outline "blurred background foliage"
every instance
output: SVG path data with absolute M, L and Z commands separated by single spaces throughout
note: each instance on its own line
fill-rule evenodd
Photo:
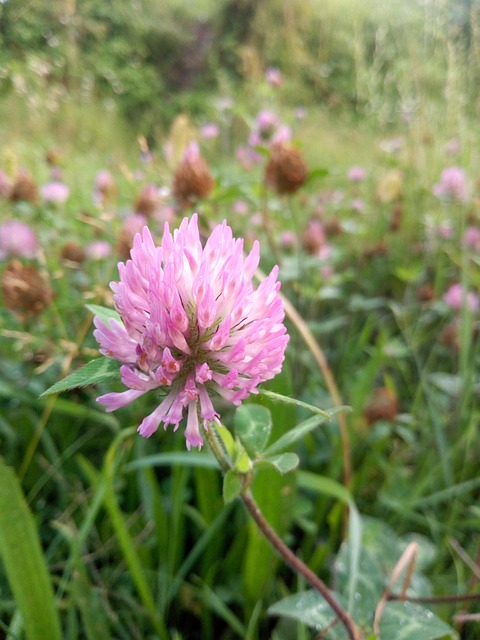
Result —
M 107 112 L 117 111 L 126 117 L 131 127 L 152 136 L 159 127 L 167 125 L 182 107 L 194 115 L 204 115 L 212 101 L 204 99 L 214 93 L 233 93 L 261 80 L 266 65 L 280 68 L 289 79 L 282 96 L 287 104 L 320 104 L 333 111 L 346 110 L 357 115 L 372 115 L 381 126 L 397 121 L 400 114 L 418 107 L 426 98 L 441 102 L 448 93 L 452 119 L 459 104 L 473 114 L 478 107 L 480 70 L 479 0 L 414 0 L 386 2 L 371 0 L 359 3 L 348 0 L 289 0 L 235 0 L 184 2 L 177 0 L 104 0 L 7 0 L 0 4 L 0 89 L 4 97 L 13 92 L 54 112 L 64 100 L 101 101 Z

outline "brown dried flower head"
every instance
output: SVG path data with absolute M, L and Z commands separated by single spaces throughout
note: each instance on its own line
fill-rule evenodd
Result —
M 138 195 L 134 204 L 134 209 L 135 213 L 144 215 L 148 218 L 152 217 L 159 207 L 160 201 L 158 187 L 152 184 L 149 184 L 142 188 L 142 189 Z
M 57 167 L 61 164 L 62 156 L 61 151 L 56 148 L 51 148 L 46 151 L 45 158 L 47 164 L 52 167 Z
M 71 241 L 66 243 L 63 247 L 61 251 L 61 259 L 68 264 L 66 266 L 77 267 L 85 261 L 86 257 L 85 250 L 75 242 Z
M 13 202 L 18 202 L 22 201 L 31 202 L 32 204 L 36 204 L 38 200 L 38 189 L 37 184 L 29 172 L 25 170 L 21 170 L 16 177 L 11 189 L 9 196 L 9 199 Z
M 371 425 L 380 420 L 393 421 L 396 417 L 398 413 L 399 407 L 398 397 L 394 391 L 385 387 L 381 387 L 374 390 L 373 394 L 365 408 L 363 414 L 368 424 Z
M 196 199 L 208 197 L 213 189 L 214 182 L 206 162 L 200 155 L 197 142 L 193 142 L 187 147 L 182 160 L 175 170 L 173 181 L 172 190 L 174 196 L 178 204 L 182 209 L 190 207 Z
M 300 151 L 289 142 L 281 142 L 273 145 L 270 158 L 265 169 L 265 183 L 279 194 L 291 194 L 297 191 L 305 182 L 308 175 L 308 171 L 306 163 Z
M 23 265 L 19 260 L 14 260 L 7 264 L 2 275 L 2 290 L 5 307 L 17 315 L 21 318 L 38 315 L 47 307 L 52 299 L 52 292 L 49 286 L 45 282 L 39 272 L 34 266 L 28 265 Z

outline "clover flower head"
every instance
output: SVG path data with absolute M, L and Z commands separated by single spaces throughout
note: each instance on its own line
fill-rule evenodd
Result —
M 464 170 L 455 166 L 446 168 L 442 171 L 439 182 L 438 182 L 433 186 L 432 191 L 435 196 L 439 198 L 448 198 L 461 203 L 466 202 L 469 197 L 469 190 L 466 177 Z
M 114 303 L 123 323 L 111 318 L 108 323 L 97 317 L 94 321 L 96 328 L 94 333 L 103 355 L 121 361 L 121 380 L 128 390 L 118 393 L 109 393 L 97 399 L 109 411 L 124 407 L 150 390 L 161 389 L 162 401 L 137 429 L 142 436 L 150 437 L 163 422 L 165 429 L 171 424 L 176 430 L 185 416 L 187 449 L 203 446 L 202 430 L 220 417 L 213 403 L 218 396 L 237 406 L 252 393 L 256 393 L 259 384 L 272 378 L 280 372 L 288 339 L 283 321 L 284 311 L 277 280 L 278 267 L 255 289 L 251 282 L 259 260 L 259 246 L 256 241 L 247 257 L 243 252 L 243 240 L 234 238 L 226 222 L 216 226 L 203 247 L 200 239 L 197 216 L 186 218 L 172 235 L 166 222 L 161 246 L 156 246 L 147 227 L 135 237 L 130 260 L 119 264 L 120 281 L 111 283 Z
M 54 180 L 42 186 L 41 193 L 43 198 L 45 202 L 49 203 L 58 204 L 63 204 L 68 198 L 70 194 L 70 190 L 67 185 L 59 181 Z
M 470 291 L 465 292 L 461 284 L 459 283 L 453 283 L 443 295 L 443 299 L 452 310 L 459 310 L 463 307 L 464 303 L 468 309 L 473 312 L 479 311 L 480 307 L 480 298 L 474 293 Z
M 0 259 L 4 259 L 10 256 L 16 256 L 28 258 L 34 257 L 39 248 L 37 237 L 32 228 L 23 221 L 15 219 L 10 219 L 0 224 Z

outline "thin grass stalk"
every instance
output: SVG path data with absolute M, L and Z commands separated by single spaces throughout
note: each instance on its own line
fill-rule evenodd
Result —
M 292 304 L 284 295 L 280 293 L 283 301 L 286 314 L 293 323 L 305 343 L 311 351 L 314 358 L 317 363 L 322 374 L 335 407 L 340 407 L 344 406 L 334 377 L 323 351 L 307 325 L 296 309 Z M 351 449 L 347 422 L 344 414 L 338 413 L 338 420 L 342 445 L 343 475 L 343 482 L 346 487 L 350 487 L 351 477 Z M 256 275 L 259 280 L 263 280 L 267 276 L 259 269 L 257 269 Z

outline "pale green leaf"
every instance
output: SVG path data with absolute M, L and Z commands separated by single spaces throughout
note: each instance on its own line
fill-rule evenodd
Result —
M 254 458 L 263 451 L 270 436 L 272 425 L 272 420 L 270 411 L 264 406 L 256 404 L 246 404 L 239 407 L 236 412 L 234 421 L 235 429 L 235 433 L 249 455 Z
M 99 305 L 91 304 L 87 304 L 86 307 L 94 316 L 97 316 L 106 323 L 109 324 L 109 320 L 113 318 L 114 319 L 123 324 L 121 317 L 116 310 L 105 307 Z
M 285 617 L 296 620 L 314 629 L 318 632 L 328 627 L 335 619 L 335 614 L 328 604 L 317 591 L 310 590 L 286 597 L 269 607 L 268 614 Z
M 240 494 L 242 487 L 242 482 L 241 478 L 238 473 L 234 470 L 228 470 L 223 479 L 223 496 L 225 503 L 231 502 L 234 499 Z
M 392 602 L 387 604 L 380 620 L 380 635 L 383 640 L 435 640 L 441 638 L 456 638 L 458 637 L 452 628 L 435 615 L 429 610 L 417 604 L 408 602 Z
M 282 475 L 297 468 L 299 464 L 299 457 L 294 453 L 288 452 L 283 454 L 264 459 L 266 460 L 263 461 L 267 462 L 277 469 Z

